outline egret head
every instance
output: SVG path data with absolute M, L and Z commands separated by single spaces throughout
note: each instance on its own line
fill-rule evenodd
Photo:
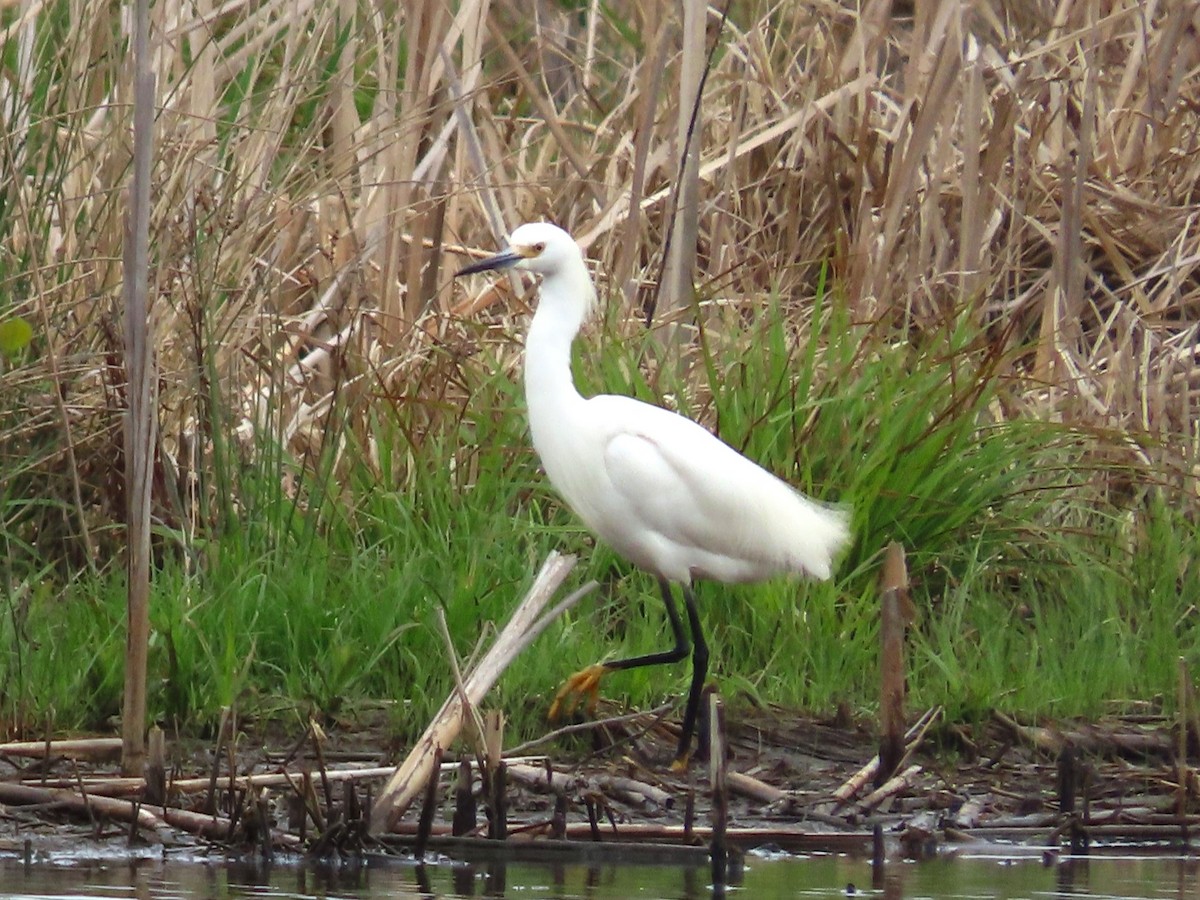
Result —
M 545 276 L 566 270 L 573 265 L 582 267 L 582 252 L 569 234 L 551 223 L 540 222 L 521 225 L 513 231 L 509 239 L 509 248 L 504 252 L 475 262 L 458 271 L 457 276 L 512 267 Z

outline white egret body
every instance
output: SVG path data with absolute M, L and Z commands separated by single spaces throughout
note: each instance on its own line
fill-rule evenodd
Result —
M 458 275 L 511 266 L 542 275 L 539 302 L 528 332 L 525 351 L 525 389 L 533 444 L 553 485 L 588 528 L 626 559 L 658 577 L 676 640 L 673 650 L 597 665 L 576 674 L 560 692 L 551 713 L 568 693 L 587 693 L 594 701 L 600 677 L 607 671 L 680 660 L 688 654 L 688 643 L 668 582 L 682 585 L 693 643 L 693 675 L 676 762 L 687 762 L 707 662 L 707 652 L 690 584 L 699 577 L 725 582 L 759 581 L 781 573 L 802 573 L 822 580 L 830 577 L 834 557 L 850 538 L 846 513 L 810 500 L 730 447 L 698 424 L 671 411 L 624 396 L 602 395 L 585 398 L 575 388 L 570 368 L 571 344 L 595 302 L 595 291 L 579 247 L 565 231 L 546 222 L 522 225 L 512 233 L 508 251 L 465 267 Z

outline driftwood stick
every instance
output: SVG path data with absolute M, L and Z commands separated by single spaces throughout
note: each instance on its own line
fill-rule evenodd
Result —
M 621 776 L 601 776 L 596 779 L 596 786 L 607 795 L 638 806 L 651 805 L 663 809 L 671 809 L 674 804 L 674 797 L 668 792 L 657 787 L 635 779 Z
M 905 747 L 904 752 L 898 764 L 897 769 L 905 768 L 913 755 L 923 742 L 926 734 L 933 725 L 942 718 L 943 706 L 929 708 L 921 717 L 905 734 Z
M 918 765 L 912 765 L 899 774 L 890 779 L 862 800 L 860 805 L 867 810 L 873 809 L 889 798 L 908 788 L 922 771 L 922 767 Z
M 266 787 L 278 788 L 295 787 L 297 779 L 314 778 L 320 774 L 316 769 L 294 772 L 278 772 L 238 776 L 231 782 L 235 790 L 243 791 Z M 81 778 L 89 793 L 117 797 L 134 796 L 143 790 L 145 783 L 144 778 L 104 777 Z M 325 770 L 329 783 L 367 781 L 388 777 L 396 770 L 394 766 Z M 173 796 L 194 794 L 208 789 L 210 779 L 205 777 L 174 780 L 167 791 Z M 544 761 L 545 756 L 522 756 L 505 754 L 506 761 L 534 765 Z M 68 788 L 78 783 L 76 779 L 55 778 L 40 786 Z M 441 772 L 450 771 L 457 767 L 457 763 L 442 763 Z
M 582 781 L 579 777 L 555 771 L 547 772 L 545 767 L 513 763 L 508 766 L 508 778 L 532 790 L 542 793 L 552 793 L 558 795 L 568 794 L 582 787 Z
M 726 775 L 726 783 L 730 792 L 746 797 L 764 804 L 771 804 L 790 799 L 789 793 L 784 790 L 752 776 L 734 771 L 728 771 Z
M 520 754 L 542 744 L 556 740 L 562 737 L 610 726 L 648 720 L 653 723 L 660 719 L 675 706 L 673 702 L 664 704 L 649 710 L 633 712 L 611 717 L 590 720 L 578 723 L 574 723 L 557 728 L 529 741 L 515 746 L 508 753 Z
M 13 805 L 51 805 L 89 816 L 98 815 L 122 821 L 136 821 L 138 827 L 155 831 L 165 830 L 166 824 L 164 820 L 152 812 L 154 807 L 134 803 L 130 801 L 98 796 L 84 795 L 77 791 L 60 788 L 45 788 L 0 782 L 0 802 Z
M 59 740 L 55 741 L 45 740 L 0 743 L 0 756 L 7 756 L 29 758 L 40 758 L 59 757 L 75 759 L 106 759 L 119 757 L 124 743 L 121 738 L 92 738 L 87 739 Z
M 1062 730 L 1044 727 L 1023 725 L 1004 713 L 996 711 L 992 717 L 1020 740 L 1051 756 L 1057 757 L 1065 744 L 1070 743 L 1079 751 L 1094 756 L 1121 756 L 1142 757 L 1152 755 L 1173 760 L 1175 752 L 1174 742 L 1170 735 L 1137 730 L 1121 731 L 1107 730 L 1095 725 L 1082 726 L 1078 728 Z
M 982 816 L 985 806 L 985 797 L 973 797 L 964 802 L 954 816 L 952 820 L 954 826 L 961 829 L 972 829 L 978 825 Z
M 118 821 L 135 822 L 139 828 L 161 833 L 173 828 L 212 839 L 227 840 L 232 836 L 233 822 L 226 817 L 161 806 L 151 805 L 123 799 L 93 795 L 82 796 L 78 791 L 59 788 L 42 788 L 29 785 L 0 782 L 0 803 L 15 805 L 57 806 L 76 813 L 101 816 Z M 298 846 L 299 841 L 294 837 L 275 830 L 271 838 L 278 844 L 284 846 Z
M 492 646 L 465 682 L 466 698 L 472 703 L 478 704 L 511 661 L 529 645 L 553 619 L 595 586 L 594 582 L 575 592 L 545 615 L 538 615 L 573 567 L 575 559 L 554 553 L 545 562 L 534 584 Z M 406 759 L 396 770 L 375 803 L 370 818 L 370 831 L 376 834 L 392 829 L 420 792 L 429 776 L 435 747 L 448 748 L 460 733 L 467 714 L 463 698 L 456 689 L 446 701 Z
M 860 792 L 867 783 L 873 779 L 880 763 L 878 754 L 838 788 L 833 795 L 835 800 L 834 809 L 841 807 Z M 903 765 L 919 745 L 930 726 L 941 716 L 941 706 L 928 709 L 909 730 L 905 734 L 906 750 L 900 764 Z

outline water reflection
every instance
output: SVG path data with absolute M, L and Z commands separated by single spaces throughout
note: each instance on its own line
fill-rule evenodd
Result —
M 1068 858 L 1058 862 L 1055 866 L 1057 895 L 1065 897 L 1086 893 L 1088 861 L 1084 859 Z M 1077 878 L 1083 887 L 1082 890 L 1077 889 Z
M 269 865 L 253 860 L 175 862 L 154 857 L 107 860 L 69 858 L 25 865 L 16 854 L 8 860 L 0 855 L 0 896 L 27 900 L 55 898 L 144 898 L 148 900 L 183 900 L 187 898 L 360 898 L 403 897 L 514 898 L 528 896 L 597 900 L 640 897 L 697 900 L 722 895 L 711 887 L 709 866 L 600 865 L 536 865 L 500 862 L 419 864 L 401 860 L 347 860 L 315 864 L 281 861 Z M 889 860 L 881 865 L 837 855 L 802 859 L 777 855 L 748 856 L 729 896 L 764 897 L 870 896 L 887 898 L 918 897 L 1036 897 L 1171 898 L 1191 900 L 1200 896 L 1200 861 L 1195 857 L 1058 858 L 1034 853 L 1007 857 L 944 858 L 919 862 Z

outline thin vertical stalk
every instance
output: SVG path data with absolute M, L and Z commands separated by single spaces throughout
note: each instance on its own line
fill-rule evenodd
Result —
M 125 221 L 123 294 L 125 306 L 125 349 L 128 384 L 125 429 L 128 585 L 127 590 L 127 635 L 122 730 L 122 770 L 127 774 L 140 774 L 145 753 L 146 684 L 149 617 L 150 506 L 153 452 L 156 422 L 153 398 L 154 378 L 148 319 L 148 281 L 150 186 L 154 116 L 155 82 L 149 58 L 149 0 L 136 0 L 134 13 L 133 96 L 134 135 L 133 170 Z
M 683 27 L 677 129 L 680 164 L 678 179 L 676 215 L 671 223 L 671 244 L 667 251 L 664 312 L 668 322 L 668 341 L 674 332 L 672 312 L 690 304 L 692 299 L 696 261 L 696 248 L 699 231 L 699 180 L 700 134 L 702 130 L 701 101 L 707 58 L 705 43 L 705 21 L 708 3 L 683 0 Z

